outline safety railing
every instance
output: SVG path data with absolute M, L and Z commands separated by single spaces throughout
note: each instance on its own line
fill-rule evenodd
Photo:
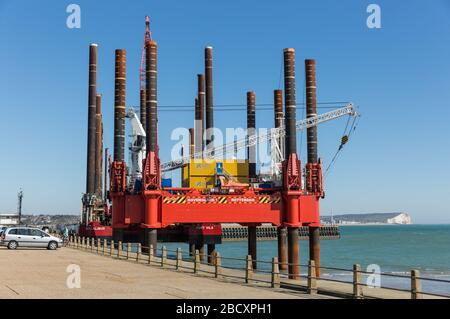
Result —
M 419 270 L 411 270 L 410 275 L 403 275 L 381 272 L 377 273 L 361 270 L 360 265 L 356 264 L 350 269 L 323 266 L 317 267 L 312 259 L 308 264 L 279 263 L 277 257 L 273 257 L 271 261 L 255 260 L 249 255 L 245 258 L 231 257 L 224 257 L 218 252 L 208 255 L 201 253 L 198 249 L 193 252 L 186 252 L 180 248 L 172 249 L 162 246 L 159 250 L 151 245 L 143 246 L 139 243 L 126 243 L 118 241 L 71 236 L 68 247 L 118 259 L 132 261 L 143 264 L 156 265 L 162 268 L 171 269 L 179 271 L 185 270 L 197 274 L 208 274 L 216 278 L 242 280 L 246 283 L 262 284 L 274 288 L 284 288 L 304 291 L 309 294 L 328 294 L 360 299 L 365 298 L 405 298 L 406 294 L 412 299 L 421 299 L 425 296 L 443 298 L 450 298 L 450 294 L 446 294 L 426 291 L 422 287 L 422 282 L 434 282 L 448 285 L 450 292 L 450 280 L 422 277 Z M 375 275 L 397 278 L 409 281 L 409 288 L 376 285 L 363 282 L 363 276 L 372 276 Z M 345 272 L 351 277 L 351 281 L 340 280 L 326 276 L 317 274 L 317 270 L 323 270 Z M 404 295 L 397 295 L 382 293 L 378 297 L 376 293 L 366 294 L 363 288 L 372 288 L 376 287 L 386 292 L 396 292 Z M 307 274 L 293 274 L 279 269 L 289 268 L 289 266 L 296 266 L 307 269 Z M 223 265 L 224 261 L 229 261 L 243 264 L 243 267 Z M 258 269 L 256 265 L 263 265 L 263 269 Z M 321 284 L 329 282 L 333 285 Z

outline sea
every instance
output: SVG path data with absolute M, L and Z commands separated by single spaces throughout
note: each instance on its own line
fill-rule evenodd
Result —
M 321 266 L 341 269 L 322 269 L 323 278 L 330 278 L 343 281 L 352 281 L 352 273 L 344 270 L 351 270 L 354 264 L 360 264 L 362 270 L 384 274 L 378 277 L 370 276 L 370 284 L 405 289 L 410 289 L 410 273 L 412 269 L 420 270 L 420 277 L 449 281 L 449 282 L 432 281 L 422 280 L 422 287 L 423 291 L 450 296 L 450 225 L 353 225 L 351 226 L 340 226 L 341 238 L 337 240 L 321 240 Z M 229 241 L 215 247 L 223 257 L 244 258 L 247 254 L 247 241 Z M 270 261 L 272 257 L 277 256 L 277 241 L 257 241 L 257 260 Z M 300 240 L 300 263 L 306 265 L 309 254 L 307 240 Z M 242 269 L 245 265 L 244 261 L 222 259 L 222 266 Z M 183 244 L 170 243 L 166 245 L 169 251 L 168 255 L 174 254 L 171 250 L 181 247 L 187 253 L 189 245 Z M 264 270 L 270 270 L 270 264 L 260 263 L 257 269 Z M 300 271 L 306 276 L 307 268 L 303 266 Z M 398 277 L 387 276 L 390 274 L 404 277 Z

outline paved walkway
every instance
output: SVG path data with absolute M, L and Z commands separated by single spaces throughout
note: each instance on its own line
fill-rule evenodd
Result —
M 231 283 L 175 271 L 124 260 L 118 260 L 110 257 L 97 255 L 69 248 L 63 248 L 56 251 L 50 251 L 43 249 L 28 249 L 8 250 L 4 247 L 0 247 L 0 298 L 148 298 L 260 298 L 264 299 L 289 298 L 314 298 L 302 292 L 298 292 L 285 289 L 277 289 L 258 287 L 252 287 L 244 284 Z M 68 289 L 66 282 L 70 273 L 66 272 L 67 267 L 72 264 L 79 265 L 81 272 L 81 288 Z

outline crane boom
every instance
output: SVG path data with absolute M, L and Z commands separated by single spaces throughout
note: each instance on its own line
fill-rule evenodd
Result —
M 131 189 L 134 189 L 135 184 L 136 180 L 141 179 L 142 171 L 142 162 L 145 156 L 146 147 L 145 142 L 146 133 L 134 109 L 133 108 L 129 108 L 125 116 L 130 120 L 131 126 L 131 141 L 129 145 L 131 164 L 131 170 L 129 173 L 130 178 L 129 183 Z
M 176 160 L 175 160 L 161 164 L 161 171 L 165 172 L 180 168 L 189 162 L 193 158 L 216 159 L 224 154 L 266 142 L 284 137 L 286 133 L 284 125 L 281 127 L 272 129 L 268 132 L 257 134 L 226 144 L 202 152 L 198 152 L 192 155 L 182 157 Z M 315 126 L 325 122 L 339 118 L 346 115 L 355 116 L 359 115 L 351 102 L 344 107 L 319 115 L 301 120 L 296 122 L 296 130 L 299 131 Z

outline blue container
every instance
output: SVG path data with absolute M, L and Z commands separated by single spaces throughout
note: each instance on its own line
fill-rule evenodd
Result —
M 135 181 L 134 191 L 135 190 L 137 192 L 141 191 L 142 187 L 142 180 L 141 178 L 137 178 Z
M 170 178 L 166 178 L 168 179 L 162 179 L 162 180 L 161 184 L 163 188 L 168 188 L 172 187 L 172 179 Z

